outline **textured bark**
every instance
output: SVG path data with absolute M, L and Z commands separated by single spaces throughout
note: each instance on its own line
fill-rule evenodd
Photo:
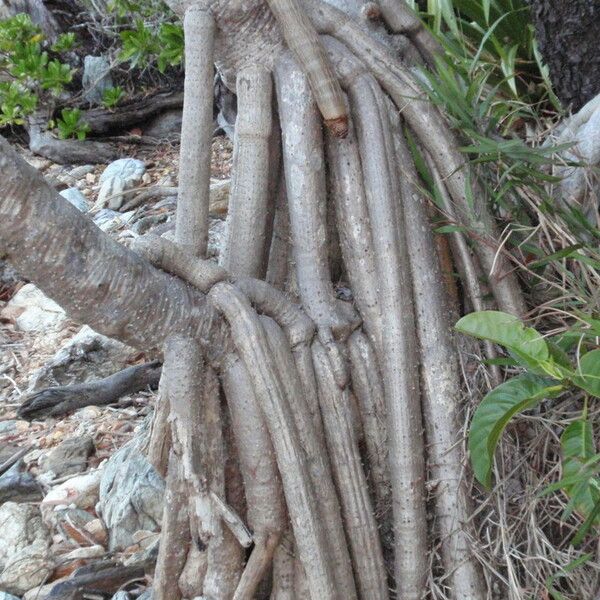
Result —
M 213 114 L 214 43 L 215 25 L 213 17 L 199 5 L 194 5 L 185 13 L 184 22 L 186 71 L 184 89 L 184 108 L 182 118 L 182 132 L 180 150 L 178 204 L 176 219 L 176 242 L 184 246 L 190 246 L 193 254 L 197 256 L 204 256 L 207 247 L 208 233 L 210 175 L 210 162 Z
M 595 0 L 573 0 L 569 2 L 562 0 L 529 0 L 531 15 L 536 31 L 536 35 L 544 62 L 549 68 L 553 89 L 566 108 L 571 107 L 575 112 L 600 92 L 600 54 L 598 50 L 598 39 L 600 35 L 600 4 Z
M 21 274 L 37 285 L 50 297 L 63 307 L 74 320 L 87 323 L 100 333 L 145 350 L 160 347 L 168 335 L 175 333 L 187 334 L 202 342 L 211 357 L 217 359 L 231 349 L 226 328 L 214 309 L 207 302 L 206 297 L 181 281 L 156 269 L 138 255 L 114 241 L 48 185 L 40 174 L 16 154 L 7 141 L 0 137 L 0 173 L 3 183 L 3 192 L 0 198 L 0 254 L 17 268 Z

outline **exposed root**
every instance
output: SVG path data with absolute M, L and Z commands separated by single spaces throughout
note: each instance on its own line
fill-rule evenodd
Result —
M 153 584 L 153 595 L 159 600 L 180 600 L 182 596 L 178 586 L 173 583 L 178 581 L 183 571 L 190 546 L 190 524 L 187 505 L 187 487 L 183 474 L 180 459 L 172 451 L 169 459 L 161 533 L 161 539 Z
M 284 38 L 288 46 L 295 56 L 308 79 L 316 102 L 328 128 L 337 137 L 344 137 L 347 132 L 347 113 L 341 90 L 334 71 L 329 63 L 316 31 L 297 0 L 267 0 L 271 9 L 281 27 Z
M 389 596 L 380 539 L 372 505 L 368 493 L 368 485 L 362 466 L 352 417 L 350 393 L 348 389 L 340 390 L 336 385 L 326 352 L 317 339 L 312 346 L 314 363 L 317 376 L 320 406 L 325 428 L 328 452 L 331 458 L 332 468 L 342 507 L 345 528 L 352 555 L 357 585 L 361 598 L 386 600 Z
M 303 450 L 307 457 L 310 476 L 316 493 L 321 525 L 328 549 L 328 553 L 334 572 L 338 592 L 341 598 L 355 598 L 356 594 L 347 547 L 347 541 L 343 528 L 340 507 L 333 483 L 332 471 L 328 457 L 324 437 L 318 433 L 323 431 L 323 424 L 313 425 L 314 420 L 307 409 L 309 402 L 304 402 L 303 387 L 295 368 L 294 360 L 289 348 L 289 342 L 284 333 L 273 320 L 267 317 L 261 317 L 261 322 L 267 336 L 269 346 L 279 371 L 283 374 L 282 382 L 289 397 L 294 399 L 291 407 Z M 322 419 L 319 413 L 318 420 Z
M 312 596 L 326 600 L 336 598 L 337 591 L 322 525 L 319 515 L 315 493 L 301 448 L 300 440 L 290 409 L 290 402 L 294 401 L 287 394 L 265 335 L 259 321 L 245 297 L 230 284 L 219 283 L 214 286 L 209 295 L 214 304 L 225 316 L 230 325 L 235 346 L 246 366 L 257 398 L 267 424 L 275 450 L 280 473 L 282 478 L 288 510 L 298 545 L 299 555 L 302 562 L 311 573 L 310 583 Z
M 133 246 L 134 250 L 155 266 L 179 277 L 190 283 L 202 292 L 207 293 L 215 283 L 228 279 L 229 275 L 227 271 L 212 261 L 208 260 L 197 259 L 190 253 L 189 248 L 185 249 L 167 239 L 150 234 L 136 238 Z
M 400 129 L 395 127 L 396 152 L 402 174 L 401 191 L 404 218 L 398 225 L 406 230 L 407 243 L 411 249 L 410 262 L 414 292 L 418 334 L 421 349 L 422 403 L 427 436 L 428 463 L 432 480 L 436 482 L 435 492 L 437 525 L 441 539 L 444 569 L 455 600 L 485 600 L 486 594 L 480 566 L 473 557 L 467 529 L 472 513 L 463 473 L 465 458 L 460 452 L 458 414 L 461 401 L 461 383 L 457 352 L 450 333 L 452 324 L 448 318 L 450 311 L 445 287 L 440 285 L 442 277 L 433 234 L 428 222 L 425 200 L 418 192 L 416 170 Z
M 296 600 L 294 593 L 294 573 L 295 561 L 293 553 L 293 537 L 291 531 L 287 530 L 282 538 L 275 552 L 273 562 L 273 579 L 270 600 Z
M 389 509 L 391 492 L 388 460 L 386 414 L 384 392 L 376 356 L 372 346 L 365 334 L 358 330 L 351 335 L 348 342 L 348 348 L 351 364 L 352 388 L 357 399 L 364 436 L 369 468 L 369 474 L 373 489 L 376 502 L 376 512 L 381 519 Z
M 286 512 L 280 478 L 277 468 L 274 452 L 264 419 L 259 409 L 246 368 L 237 357 L 232 356 L 226 362 L 221 375 L 231 417 L 231 425 L 235 439 L 248 509 L 248 523 L 253 532 L 254 548 L 234 596 L 236 600 L 251 599 L 267 569 L 278 541 L 286 526 Z
M 270 73 L 260 66 L 251 65 L 239 72 L 237 78 L 238 113 L 235 130 L 233 163 L 233 172 L 228 217 L 228 237 L 221 258 L 221 264 L 234 275 L 241 275 L 253 277 L 263 277 L 265 270 L 264 258 L 267 241 L 269 190 L 269 169 L 275 168 L 270 162 L 269 140 L 272 126 L 271 107 L 272 82 Z
M 437 110 L 423 99 L 423 91 L 406 69 L 402 67 L 387 47 L 370 37 L 349 17 L 334 7 L 318 0 L 306 0 L 306 7 L 312 21 L 320 32 L 330 34 L 342 41 L 369 69 L 393 100 L 425 148 L 429 151 L 439 170 L 455 204 L 459 221 L 470 227 L 482 240 L 475 247 L 483 268 L 487 272 L 496 299 L 502 310 L 519 315 L 524 314 L 526 309 L 517 281 L 507 260 L 498 250 L 496 227 L 492 217 L 484 203 L 482 194 L 475 190 L 469 195 L 468 190 L 469 183 L 465 171 L 465 160 L 458 150 L 457 140 Z M 473 199 L 474 205 L 472 208 L 469 197 Z
M 394 526 L 396 545 L 396 583 L 400 598 L 420 599 L 426 575 L 426 566 L 423 559 L 427 552 L 427 533 L 424 505 L 424 468 L 421 414 L 419 399 L 418 364 L 410 275 L 402 266 L 409 259 L 403 233 L 396 228 L 397 219 L 395 195 L 398 185 L 393 183 L 397 173 L 389 167 L 394 164 L 384 132 L 389 128 L 386 111 L 380 109 L 380 88 L 370 76 L 362 75 L 354 79 L 348 89 L 356 127 L 364 178 L 367 203 L 373 232 L 373 243 L 379 284 L 382 319 L 383 352 L 385 357 L 380 364 L 386 398 L 389 441 L 390 471 L 394 504 Z
M 277 63 L 275 73 L 283 136 L 284 162 L 294 257 L 296 262 L 299 290 L 303 305 L 311 318 L 317 325 L 319 337 L 327 349 L 336 375 L 336 380 L 342 388 L 346 383 L 348 376 L 341 353 L 334 340 L 344 340 L 351 333 L 353 325 L 338 308 L 333 291 L 328 261 L 326 213 L 326 184 L 325 179 L 322 135 L 307 79 L 289 55 L 284 55 Z
M 184 20 L 186 70 L 185 75 L 179 170 L 178 209 L 176 213 L 176 241 L 183 246 L 189 246 L 192 254 L 203 257 L 206 252 L 208 238 L 210 171 L 210 160 L 213 118 L 214 39 L 215 35 L 215 23 L 210 13 L 198 4 L 192 4 L 185 14 Z
M 408 36 L 413 43 L 417 48 L 423 59 L 431 67 L 435 66 L 435 56 L 443 54 L 443 48 L 430 32 L 426 28 L 421 20 L 404 0 L 377 0 L 383 17 L 387 24 L 394 33 L 400 33 Z

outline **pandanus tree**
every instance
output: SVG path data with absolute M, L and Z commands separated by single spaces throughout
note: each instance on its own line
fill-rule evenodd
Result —
M 424 158 L 443 199 L 443 215 L 461 226 L 448 235 L 466 306 L 479 310 L 489 305 L 484 276 L 498 308 L 519 315 L 526 309 L 509 263 L 497 240 L 494 220 L 441 113 L 428 102 L 409 65 L 415 60 L 431 64 L 437 44 L 401 0 L 382 0 L 379 5 L 340 0 L 331 5 L 320 0 L 211 0 L 189 3 L 170 2 L 184 22 L 186 73 L 175 240 L 145 235 L 130 250 L 113 241 L 53 191 L 3 140 L 1 144 L 0 253 L 78 320 L 131 345 L 161 349 L 165 357 L 159 397 L 147 449 L 149 458 L 167 478 L 166 502 L 154 588 L 155 598 L 247 599 L 269 595 L 273 599 L 416 600 L 427 596 L 432 545 L 441 544 L 440 584 L 454 600 L 484 600 L 491 593 L 472 549 L 472 516 L 460 440 L 461 374 L 451 325 L 459 312 L 430 222 L 430 209 L 413 159 L 415 147 Z M 215 64 L 238 98 L 227 239 L 218 264 L 205 260 L 207 242 L 213 69 Z M 433 488 L 435 520 L 427 519 L 426 487 Z M 338 293 L 341 280 L 352 293 Z

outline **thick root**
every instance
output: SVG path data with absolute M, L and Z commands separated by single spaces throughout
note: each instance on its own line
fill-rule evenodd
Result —
M 336 386 L 326 353 L 320 342 L 316 341 L 312 345 L 313 356 L 319 391 L 319 399 L 325 428 L 328 451 L 331 459 L 336 486 L 339 492 L 346 533 L 351 550 L 355 574 L 360 597 L 375 600 L 386 600 L 389 596 L 382 551 L 373 509 L 368 492 L 368 485 L 362 466 L 353 422 L 351 406 L 351 397 L 348 389 L 341 390 Z
M 210 161 L 213 118 L 213 96 L 215 23 L 210 13 L 196 3 L 186 11 L 184 19 L 186 72 L 184 87 L 184 102 L 180 151 L 179 174 L 178 208 L 176 216 L 176 241 L 197 256 L 204 256 L 207 249 L 209 216 Z
M 423 409 L 426 427 L 428 458 L 431 477 L 436 483 L 435 495 L 437 524 L 442 542 L 442 551 L 445 572 L 449 578 L 453 596 L 457 600 L 483 600 L 486 596 L 481 570 L 471 551 L 471 543 L 466 529 L 472 515 L 464 474 L 464 458 L 459 442 L 458 412 L 461 401 L 461 380 L 456 348 L 452 341 L 449 305 L 445 287 L 440 285 L 442 277 L 433 234 L 428 222 L 425 200 L 418 192 L 416 171 L 409 151 L 399 129 L 395 130 L 396 149 L 402 175 L 401 185 L 404 221 L 398 224 L 405 229 L 408 244 L 411 249 L 410 261 L 415 299 L 418 333 L 421 351 L 421 370 L 423 386 Z
M 173 583 L 178 581 L 183 571 L 190 546 L 190 524 L 187 505 L 187 487 L 183 475 L 180 459 L 172 451 L 169 458 L 168 473 L 165 496 L 160 544 L 153 584 L 153 597 L 159 600 L 180 600 L 182 596 L 178 586 Z
M 347 113 L 341 90 L 334 71 L 331 66 L 323 49 L 318 35 L 299 2 L 295 0 L 268 0 L 269 5 L 281 27 L 284 38 L 288 46 L 295 56 L 307 77 L 316 102 L 328 128 L 337 137 L 344 137 L 347 132 Z
M 214 286 L 209 295 L 213 303 L 225 316 L 230 325 L 234 343 L 251 377 L 253 387 L 271 435 L 284 488 L 288 510 L 298 545 L 299 555 L 302 562 L 311 573 L 310 584 L 313 597 L 325 600 L 334 599 L 338 597 L 330 558 L 319 514 L 315 493 L 302 450 L 290 405 L 295 399 L 288 397 L 260 322 L 245 297 L 230 284 L 220 283 Z
M 267 243 L 269 188 L 269 169 L 274 167 L 270 162 L 269 140 L 272 128 L 271 103 L 272 83 L 270 73 L 260 66 L 251 65 L 239 72 L 237 78 L 238 115 L 236 122 L 233 161 L 233 171 L 228 216 L 228 236 L 223 254 L 221 256 L 221 263 L 231 274 L 255 277 L 263 277 L 265 273 L 264 257 Z

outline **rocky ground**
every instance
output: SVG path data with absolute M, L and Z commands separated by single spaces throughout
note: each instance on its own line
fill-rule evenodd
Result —
M 70 320 L 61 309 L 32 284 L 22 280 L 9 266 L 0 264 L 0 600 L 22 597 L 28 600 L 82 598 L 80 587 L 99 591 L 93 598 L 147 598 L 161 521 L 163 481 L 139 450 L 157 395 L 151 388 L 121 399 L 117 405 L 85 407 L 67 416 L 30 422 L 18 419 L 17 408 L 30 393 L 44 388 L 98 380 L 131 365 L 147 362 L 150 357 Z M 163 234 L 173 226 L 179 156 L 177 145 L 149 146 L 128 146 L 128 157 L 107 165 L 64 167 L 22 152 L 58 191 L 123 245 L 151 230 Z M 215 253 L 224 229 L 232 151 L 228 138 L 214 137 L 211 200 L 211 236 L 209 252 Z

